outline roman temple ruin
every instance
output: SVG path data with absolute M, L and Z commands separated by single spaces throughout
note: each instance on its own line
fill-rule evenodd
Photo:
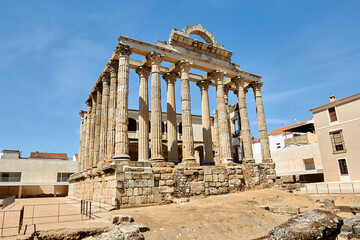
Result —
M 276 177 L 274 164 L 271 159 L 261 92 L 262 83 L 260 76 L 241 70 L 240 66 L 231 62 L 232 52 L 224 48 L 207 29 L 198 24 L 185 27 L 183 30 L 172 29 L 168 41 L 158 41 L 156 45 L 122 36 L 118 38 L 118 43 L 114 51 L 86 101 L 88 111 L 80 111 L 81 121 L 79 153 L 80 168 L 78 173 L 72 175 L 69 180 L 69 196 L 118 206 L 169 203 L 172 199 L 200 195 L 215 195 L 256 188 L 272 187 Z M 255 97 L 258 124 L 262 153 L 262 164 L 255 163 L 252 150 L 252 141 L 245 97 L 248 89 L 252 89 Z M 232 137 L 228 98 L 228 92 L 233 92 L 238 98 L 240 121 L 240 136 L 242 161 L 235 160 L 232 148 Z M 196 82 L 201 94 L 201 103 L 202 115 L 198 117 L 201 125 L 201 141 L 194 141 L 194 118 L 191 114 L 190 93 L 189 81 Z M 128 108 L 129 86 L 129 69 L 136 69 L 139 79 L 139 93 L 130 88 L 132 94 L 139 94 L 139 108 L 137 121 L 128 116 L 133 112 Z M 210 116 L 208 88 L 216 87 L 217 110 Z M 181 115 L 176 115 L 175 92 L 181 92 Z M 166 96 L 161 95 L 161 75 L 167 85 Z M 167 103 L 166 113 L 161 112 L 161 97 L 166 97 Z M 190 33 L 199 35 L 205 42 L 189 38 Z M 205 75 L 192 74 L 191 69 L 205 71 Z M 175 91 L 175 83 L 179 79 L 181 83 L 181 90 Z M 142 61 L 132 59 L 131 55 L 144 56 Z M 172 63 L 170 67 L 161 66 L 162 62 Z M 196 153 L 201 155 L 201 161 L 197 160 Z M 151 87 L 149 97 L 148 80 Z M 202 151 L 195 151 L 201 145 Z M 166 128 L 164 132 L 164 115 Z M 135 140 L 137 145 L 132 145 Z

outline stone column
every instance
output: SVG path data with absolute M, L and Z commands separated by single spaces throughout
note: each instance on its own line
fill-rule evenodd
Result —
M 98 161 L 99 163 L 100 147 L 100 135 L 101 117 L 102 97 L 102 91 L 101 86 L 97 86 L 96 89 L 97 92 L 96 97 L 97 97 L 96 102 L 96 108 L 95 127 L 95 131 L 94 148 L 94 152 L 93 167 L 97 167 Z
M 84 171 L 86 164 L 85 166 L 86 158 L 86 141 L 87 129 L 88 119 L 88 115 L 86 111 L 84 111 L 84 122 L 82 130 L 82 144 L 81 148 L 82 158 L 82 163 L 80 171 Z
M 90 137 L 89 154 L 88 169 L 92 168 L 93 164 L 94 156 L 94 152 L 95 134 L 95 130 L 96 112 L 97 105 L 96 100 L 96 92 L 92 92 L 91 95 L 92 106 L 91 117 L 90 133 Z
M 175 100 L 175 85 L 176 79 L 178 76 L 178 74 L 172 73 L 166 73 L 163 77 L 167 84 L 167 124 L 168 152 L 168 161 L 171 162 L 178 163 L 178 152 L 177 131 L 176 107 Z
M 129 153 L 128 126 L 128 104 L 129 82 L 129 57 L 132 53 L 129 47 L 121 44 L 119 44 L 115 50 L 119 55 L 119 62 L 117 78 L 117 99 L 115 120 L 116 122 L 115 148 L 114 160 L 118 160 L 127 162 L 130 158 Z
M 91 124 L 92 106 L 92 101 L 93 100 L 89 99 L 86 101 L 87 107 L 87 114 L 86 127 L 85 146 L 85 159 L 82 170 L 83 171 L 87 170 L 88 166 L 89 168 L 90 149 L 90 140 Z
M 201 93 L 202 118 L 203 143 L 204 149 L 203 147 L 204 153 L 204 161 L 203 165 L 214 165 L 213 154 L 212 139 L 211 130 L 210 111 L 208 94 L 208 90 L 210 83 L 210 81 L 203 81 L 197 82 L 197 86 L 199 86 Z
M 226 108 L 225 99 L 224 83 L 223 82 L 224 77 L 224 73 L 220 71 L 216 71 L 211 74 L 211 76 L 215 81 L 217 85 L 217 92 L 216 90 L 217 98 L 218 121 L 219 126 L 219 130 L 220 158 L 223 164 L 229 164 L 233 163 L 229 132 L 230 132 L 228 121 L 228 116 Z
M 241 122 L 240 127 L 241 125 L 240 133 L 243 145 L 244 153 L 244 157 L 243 161 L 246 163 L 254 163 L 255 161 L 253 155 L 252 146 L 252 142 L 250 128 L 249 120 L 247 111 L 246 96 L 247 91 L 247 87 L 245 87 L 245 81 L 240 78 L 234 78 L 233 81 L 236 85 L 236 89 L 238 89 L 233 93 L 237 94 L 239 103 L 239 113 L 240 117 L 239 121 Z
M 148 79 L 151 69 L 145 66 L 141 66 L 135 70 L 139 77 L 139 116 L 138 149 L 138 161 L 149 161 L 149 107 L 148 98 L 149 100 L 148 91 Z
M 109 96 L 108 117 L 107 138 L 106 164 L 109 164 L 112 160 L 115 154 L 115 136 L 116 126 L 115 117 L 116 111 L 117 81 L 118 61 L 116 60 L 112 60 L 107 64 L 110 70 L 110 92 Z
M 108 115 L 109 94 L 109 90 L 110 74 L 106 72 L 102 74 L 102 98 L 101 115 L 101 119 L 100 140 L 100 154 L 98 166 L 99 167 L 104 165 L 106 160 L 107 136 Z
M 151 159 L 149 159 L 153 162 L 163 162 L 164 160 L 162 153 L 162 123 L 161 100 L 161 90 L 160 73 L 161 55 L 154 52 L 150 52 L 146 57 L 147 61 L 149 61 L 151 65 Z
M 218 118 L 218 114 L 217 110 L 215 110 L 213 111 L 214 127 L 214 132 L 213 137 L 215 152 L 214 156 L 215 164 L 218 165 L 220 164 L 220 146 L 219 141 L 220 143 L 219 136 L 219 131 Z
M 228 95 L 230 88 L 230 86 L 226 85 L 224 85 L 224 95 L 226 108 L 228 124 L 229 132 L 229 139 L 230 143 L 229 143 L 231 147 L 231 153 L 233 153 L 232 148 L 232 137 L 231 124 L 230 113 L 230 109 Z
M 182 163 L 186 164 L 189 163 L 197 163 L 194 154 L 194 143 L 192 123 L 191 108 L 190 89 L 189 80 L 190 62 L 186 61 L 180 61 L 176 63 L 176 64 L 180 74 L 181 82 L 181 91 L 182 113 L 182 133 L 183 147 L 182 149 L 183 159 Z
M 79 155 L 79 160 L 80 164 L 77 166 L 79 166 L 79 170 L 77 171 L 81 171 L 83 167 L 84 158 L 82 152 L 82 147 L 84 140 L 83 130 L 84 128 L 84 123 L 85 119 L 84 118 L 84 111 L 80 111 L 79 114 L 81 118 L 80 130 L 79 141 L 79 152 L 78 157 Z
M 253 89 L 255 99 L 257 114 L 258 125 L 260 142 L 261 144 L 262 162 L 267 163 L 272 162 L 271 157 L 269 143 L 267 131 L 267 129 L 265 117 L 264 110 L 261 93 L 261 88 L 263 84 L 263 82 L 252 82 L 251 86 Z

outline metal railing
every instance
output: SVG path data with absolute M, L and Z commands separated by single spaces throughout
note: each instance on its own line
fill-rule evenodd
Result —
M 332 182 L 327 183 L 322 183 L 306 184 L 305 188 L 306 194 L 360 194 L 360 182 L 338 182 L 330 183 Z

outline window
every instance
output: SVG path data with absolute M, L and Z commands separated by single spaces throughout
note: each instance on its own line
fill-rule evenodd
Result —
M 57 176 L 57 182 L 67 182 L 70 176 L 71 175 L 74 173 L 58 173 Z
M 346 159 L 338 159 L 338 162 L 341 176 L 342 175 L 348 175 L 348 170 L 347 166 Z
M 328 110 L 329 114 L 330 122 L 334 122 L 337 121 L 337 117 L 335 107 L 330 108 Z
M 330 136 L 332 144 L 333 150 L 333 152 L 341 151 L 346 150 L 345 148 L 344 141 L 341 129 L 340 131 L 332 132 L 330 132 Z
M 0 182 L 20 182 L 21 180 L 21 172 L 2 172 L 4 173 L 0 173 Z
M 178 133 L 181 134 L 182 134 L 182 122 L 179 122 L 179 123 L 178 127 L 179 125 L 178 129 L 179 127 Z
M 308 158 L 310 159 L 304 159 L 305 170 L 314 170 L 315 168 L 314 159 L 312 158 Z
M 128 131 L 136 131 L 137 129 L 137 123 L 135 119 L 129 118 L 128 119 Z
M 276 143 L 277 150 L 278 149 L 280 149 L 281 148 L 280 143 Z

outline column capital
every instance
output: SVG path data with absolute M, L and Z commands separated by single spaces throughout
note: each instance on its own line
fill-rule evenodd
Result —
M 103 84 L 102 79 L 102 77 L 99 83 L 99 85 L 98 83 L 95 87 L 96 92 L 101 92 L 102 88 L 102 82 Z M 94 95 L 97 97 L 97 94 Z
M 94 101 L 96 100 L 97 90 L 97 89 L 95 85 L 94 89 L 95 90 L 90 93 L 91 96 L 91 100 Z
M 109 83 L 110 79 L 110 73 L 108 72 L 103 72 L 101 75 L 101 79 L 103 83 L 105 82 Z
M 224 77 L 224 75 L 227 73 L 221 70 L 217 70 L 215 71 L 214 71 L 209 74 L 209 78 L 215 80 L 217 85 L 218 81 L 223 81 Z
M 117 73 L 118 69 L 118 60 L 113 59 L 109 61 L 106 66 L 110 69 L 110 73 Z
M 90 98 L 88 98 L 85 102 L 88 108 L 91 108 L 92 106 L 92 99 Z
M 177 62 L 176 61 L 175 67 L 179 69 L 180 73 L 184 72 L 189 73 L 190 69 L 190 65 L 192 64 L 190 61 L 186 60 L 181 60 Z
M 250 86 L 255 90 L 259 90 L 260 91 L 262 86 L 263 86 L 264 83 L 259 81 L 255 81 L 251 83 L 250 82 Z
M 172 83 L 170 84 L 175 85 L 176 79 L 180 76 L 176 73 L 167 72 L 169 73 L 165 73 L 163 76 L 164 81 L 165 80 L 167 84 Z
M 209 88 L 209 85 L 212 83 L 208 80 L 202 80 L 196 83 L 196 85 L 202 90 L 206 90 L 206 92 Z
M 160 65 L 162 61 L 161 57 L 163 56 L 161 54 L 154 51 L 152 51 L 146 55 L 146 60 L 150 62 L 151 65 L 156 65 L 160 66 Z
M 81 110 L 79 113 L 79 114 L 81 118 L 82 119 L 83 119 L 86 112 L 86 111 Z
M 152 70 L 148 67 L 144 66 L 139 66 L 136 70 L 136 72 L 139 76 L 140 78 L 144 78 L 148 79 L 149 75 L 151 71 Z
M 121 55 L 119 56 L 123 56 L 125 55 L 130 56 L 132 54 L 131 47 L 126 45 L 124 45 L 120 43 L 119 43 L 115 49 L 115 52 L 119 54 Z

